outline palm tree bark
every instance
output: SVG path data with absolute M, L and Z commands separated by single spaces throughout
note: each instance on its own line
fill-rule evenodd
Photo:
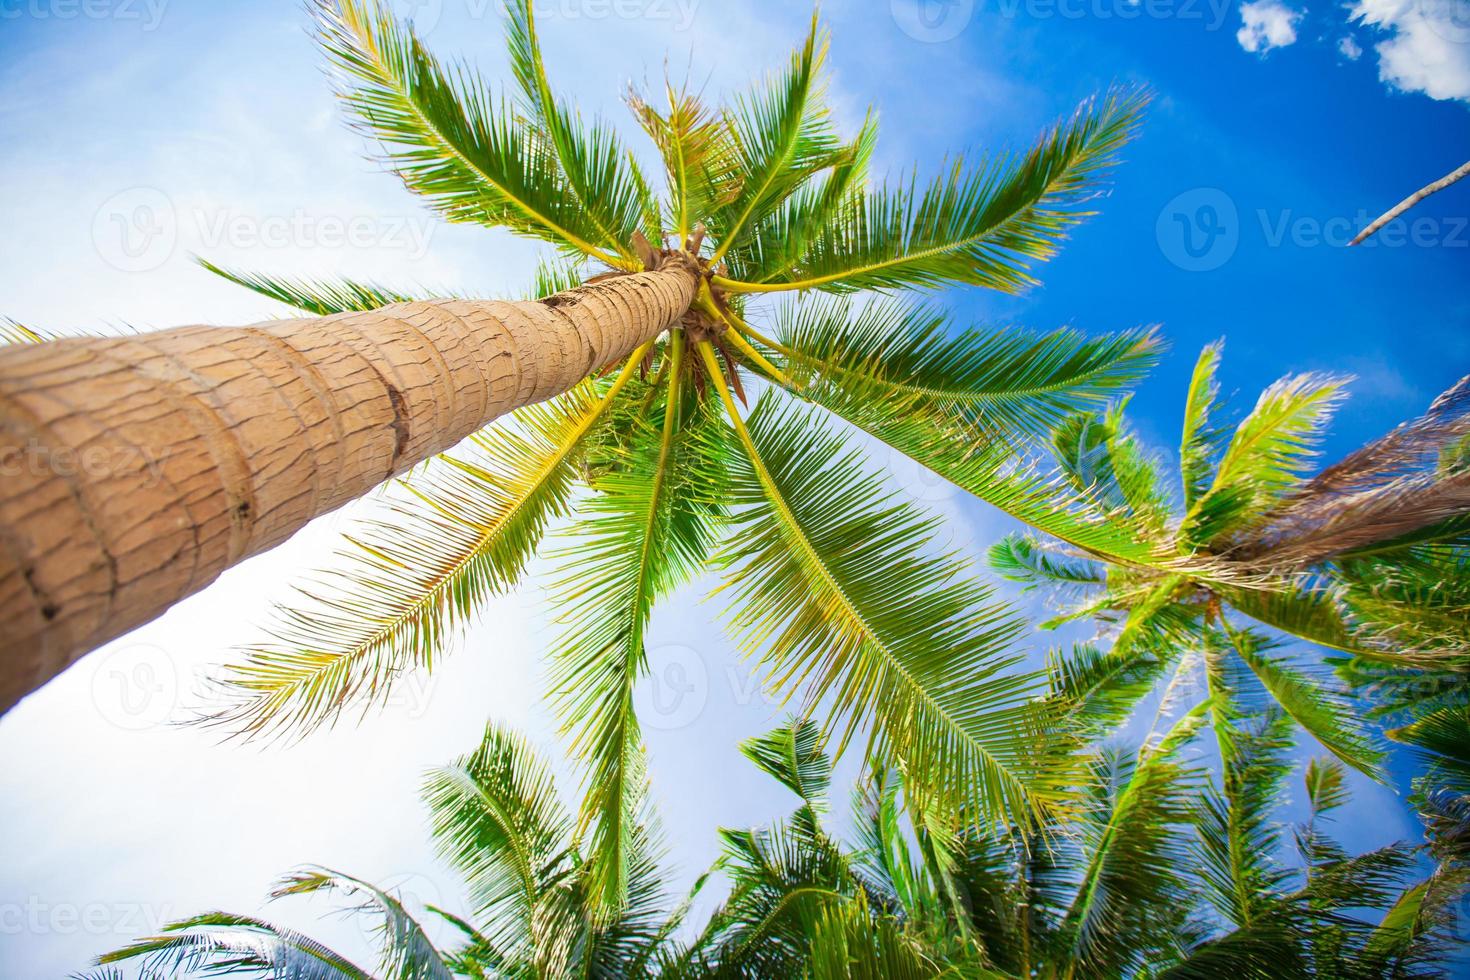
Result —
M 588 376 L 625 359 L 680 318 L 694 298 L 699 277 L 676 261 L 661 269 L 597 281 L 539 302 L 438 301 L 398 304 L 370 312 L 268 322 L 237 328 L 190 326 L 124 338 L 76 338 L 0 350 L 0 714 L 96 646 L 150 620 L 242 559 L 275 546 L 309 521 L 452 445 L 506 412 L 563 393 Z
M 1375 220 L 1350 241 L 1349 245 L 1358 245 L 1393 220 L 1427 197 L 1452 185 L 1470 173 L 1470 160 L 1449 174 L 1423 187 Z

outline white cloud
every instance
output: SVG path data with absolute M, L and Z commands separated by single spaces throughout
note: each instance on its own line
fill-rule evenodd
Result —
M 1242 26 L 1235 35 L 1242 48 L 1248 52 L 1264 54 L 1275 48 L 1288 46 L 1297 40 L 1296 25 L 1303 16 L 1303 12 L 1295 10 L 1276 0 L 1258 0 L 1241 5 Z
M 1422 92 L 1435 99 L 1456 99 L 1470 101 L 1470 0 L 1359 0 L 1351 9 L 1352 17 L 1392 35 L 1374 47 L 1379 57 L 1379 78 L 1390 86 L 1408 92 Z
M 1349 60 L 1355 61 L 1362 56 L 1362 49 L 1352 36 L 1344 36 L 1339 41 L 1337 46 L 1339 53 Z

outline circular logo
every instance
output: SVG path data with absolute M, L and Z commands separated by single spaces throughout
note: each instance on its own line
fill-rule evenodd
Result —
M 1435 34 L 1453 44 L 1470 44 L 1470 0 L 1415 0 L 1415 6 L 1426 26 Z
M 179 670 L 172 656 L 158 647 L 147 645 L 134 645 L 107 652 L 97 658 L 93 670 L 91 688 L 93 700 L 100 714 L 118 728 L 133 731 L 146 730 L 167 722 L 175 709 L 181 688 Z
M 922 503 L 935 503 L 948 500 L 955 496 L 956 488 L 950 482 L 896 449 L 889 449 L 886 467 L 902 497 Z
M 172 255 L 176 247 L 178 234 L 176 213 L 172 201 L 159 189 L 148 187 L 135 187 L 111 196 L 99 207 L 94 217 L 92 232 L 94 245 L 100 257 L 111 266 L 121 271 L 132 273 L 151 271 L 163 265 Z
M 1239 243 L 1240 226 L 1234 201 L 1226 194 L 1217 188 L 1196 188 L 1175 196 L 1161 211 L 1156 222 L 1156 238 L 1163 255 L 1178 268 L 1191 272 L 1203 272 L 1220 268 L 1232 257 Z
M 396 16 L 411 23 L 415 34 L 421 37 L 428 35 L 437 25 L 442 14 L 442 0 L 392 0 L 392 8 Z
M 951 40 L 964 31 L 972 19 L 975 5 L 974 0 L 890 0 L 891 16 L 899 28 L 911 38 L 924 43 L 939 43 Z
M 687 646 L 670 643 L 648 650 L 648 675 L 634 690 L 634 704 L 640 724 L 649 729 L 667 731 L 685 728 L 700 716 L 708 700 L 708 671 L 699 652 Z

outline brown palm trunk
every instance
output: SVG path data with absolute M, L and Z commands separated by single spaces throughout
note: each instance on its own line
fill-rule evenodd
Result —
M 448 447 L 504 413 L 566 391 L 585 377 L 625 358 L 680 318 L 693 299 L 698 279 L 685 266 L 598 281 L 540 302 L 440 301 L 400 304 L 372 312 L 270 322 L 240 328 L 184 327 L 132 337 L 71 339 L 0 349 L 0 713 L 89 650 L 159 615 L 174 602 L 201 589 L 232 564 L 281 542 L 306 523 Z

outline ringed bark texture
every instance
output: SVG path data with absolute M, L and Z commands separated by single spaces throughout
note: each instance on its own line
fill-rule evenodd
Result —
M 598 281 L 538 302 L 436 301 L 399 304 L 364 313 L 267 322 L 239 328 L 188 326 L 134 337 L 69 339 L 0 350 L 0 713 L 49 680 L 85 652 L 155 617 L 241 559 L 275 546 L 309 521 L 456 443 L 500 415 L 566 391 L 590 374 L 619 362 L 678 320 L 693 299 L 698 278 L 678 266 Z

